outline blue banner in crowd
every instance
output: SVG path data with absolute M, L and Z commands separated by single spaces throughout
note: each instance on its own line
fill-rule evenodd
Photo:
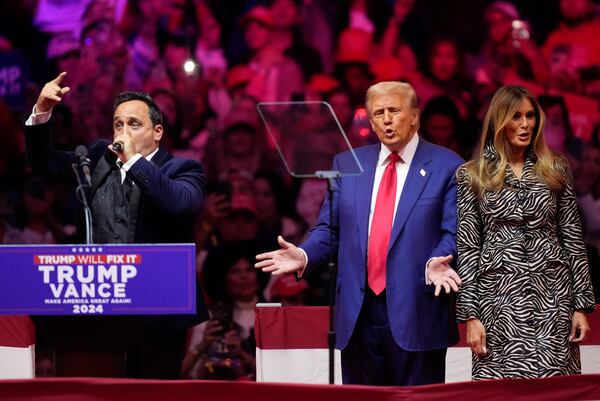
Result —
M 26 60 L 19 51 L 11 51 L 7 52 L 0 52 L 0 96 L 6 103 L 13 112 L 21 112 L 25 111 L 25 97 L 24 95 L 25 83 L 29 78 L 29 73 Z
M 194 314 L 196 309 L 195 244 L 141 245 L 116 245 L 0 246 L 0 314 L 47 315 L 103 315 Z

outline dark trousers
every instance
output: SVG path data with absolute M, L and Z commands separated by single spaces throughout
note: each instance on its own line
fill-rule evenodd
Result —
M 385 385 L 393 385 L 402 386 L 441 383 L 445 382 L 445 365 L 446 349 L 416 352 L 404 350 L 395 343 L 389 325 L 385 290 L 377 297 L 369 288 L 366 293 L 362 308 L 352 336 L 347 346 L 341 351 L 342 363 L 343 384 Z

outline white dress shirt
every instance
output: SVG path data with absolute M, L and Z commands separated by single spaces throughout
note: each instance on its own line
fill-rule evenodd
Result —
M 401 159 L 396 165 L 397 181 L 396 194 L 393 218 L 395 219 L 396 212 L 410 166 L 418 145 L 419 137 L 416 132 L 412 139 L 408 142 L 406 146 L 397 153 Z M 369 236 L 379 187 L 385 170 L 389 162 L 388 157 L 392 152 L 385 146 L 383 144 L 380 151 L 376 169 L 372 192 L 372 196 L 369 213 L 369 224 L 368 228 Z

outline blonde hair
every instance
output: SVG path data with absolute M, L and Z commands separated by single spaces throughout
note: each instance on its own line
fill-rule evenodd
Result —
M 479 199 L 485 191 L 496 191 L 501 189 L 504 183 L 506 168 L 510 160 L 510 148 L 505 128 L 518 110 L 523 100 L 528 99 L 533 106 L 536 119 L 532 140 L 529 147 L 537 159 L 533 169 L 535 175 L 553 191 L 558 192 L 563 190 L 566 185 L 566 160 L 549 149 L 544 139 L 543 130 L 545 117 L 540 105 L 533 95 L 525 88 L 518 86 L 504 86 L 497 90 L 492 99 L 483 123 L 483 127 L 478 146 L 472 159 L 465 166 L 471 181 L 471 187 Z M 497 154 L 491 157 L 485 153 L 488 147 L 493 148 Z
M 418 111 L 418 99 L 415 90 L 411 84 L 398 81 L 382 81 L 372 85 L 367 89 L 365 101 L 365 108 L 370 119 L 371 117 L 371 106 L 372 100 L 375 95 L 388 94 L 397 94 L 406 100 L 409 107 Z M 418 120 L 416 128 L 418 130 L 420 123 Z

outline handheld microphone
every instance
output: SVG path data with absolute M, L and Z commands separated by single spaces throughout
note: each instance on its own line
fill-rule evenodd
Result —
M 120 153 L 121 152 L 123 151 L 124 146 L 123 142 L 119 141 L 115 142 L 112 145 L 113 150 Z
M 90 170 L 91 162 L 87 155 L 88 155 L 87 149 L 84 145 L 80 145 L 75 148 L 75 153 L 77 160 L 79 166 L 84 173 L 85 179 L 88 185 L 91 185 L 91 177 Z

